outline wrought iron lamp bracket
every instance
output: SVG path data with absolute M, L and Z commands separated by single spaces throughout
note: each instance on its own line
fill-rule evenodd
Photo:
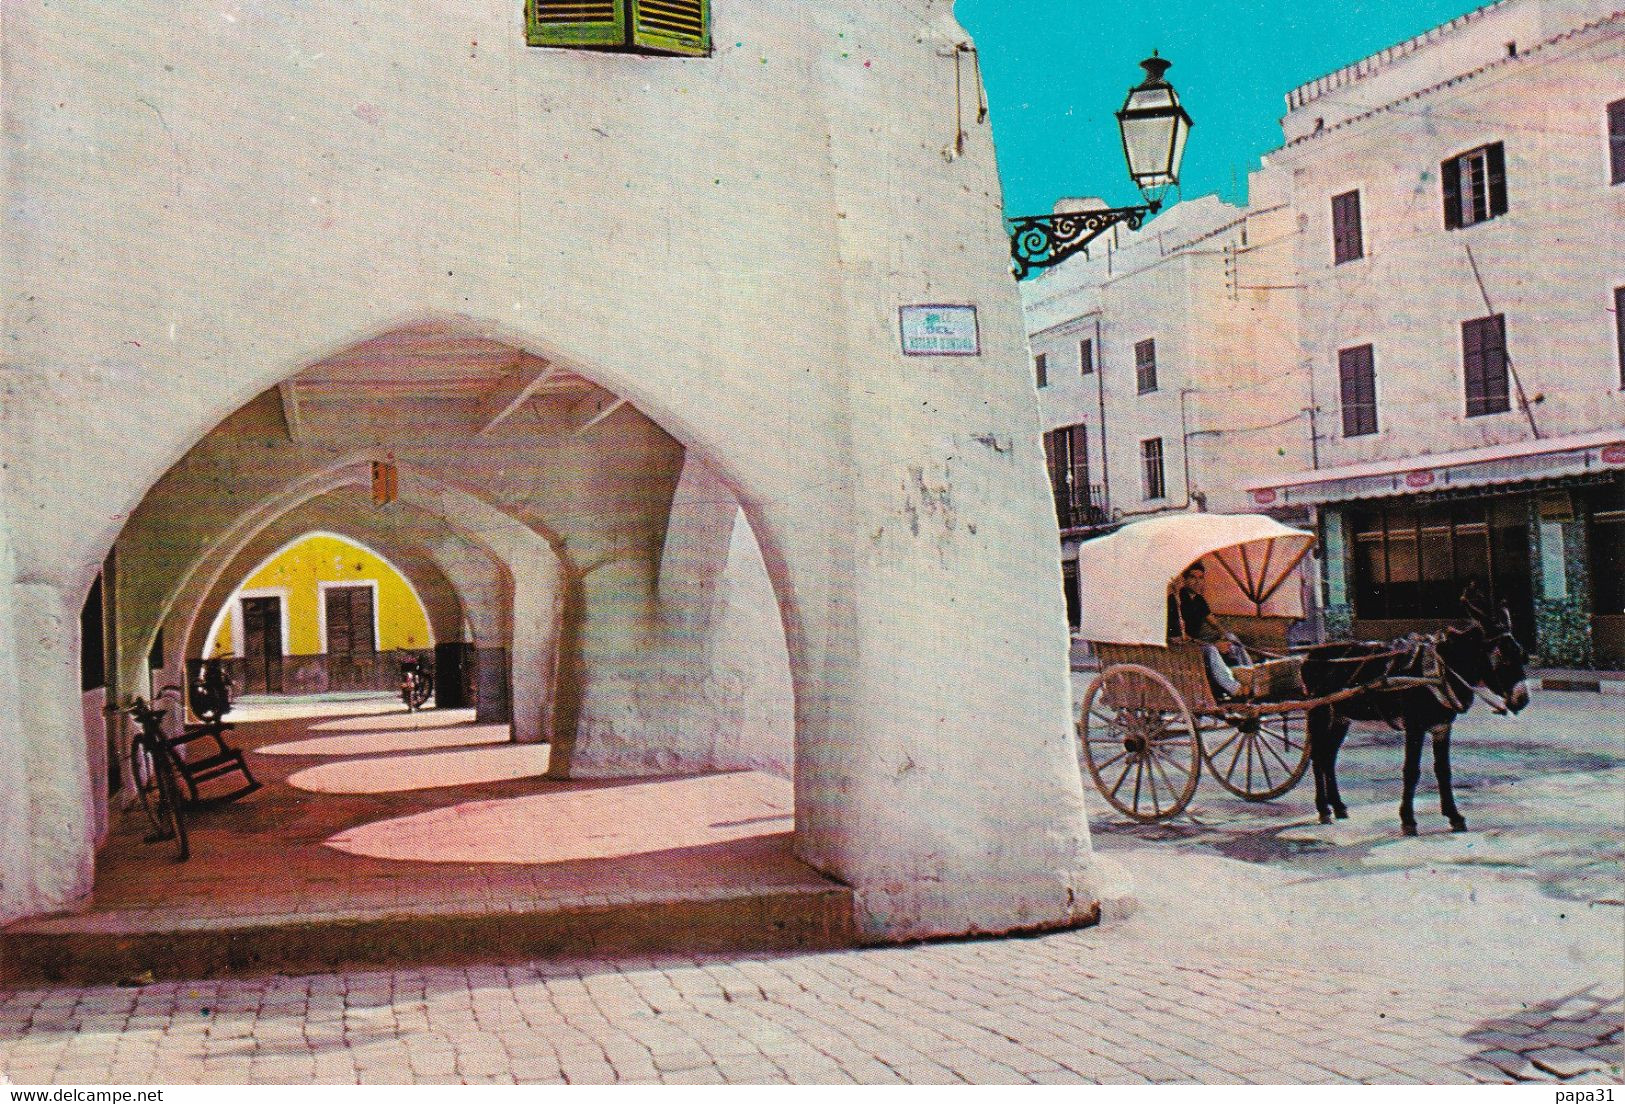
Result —
M 1160 210 L 1160 203 L 1154 201 L 1146 205 L 1121 208 L 1109 208 L 1036 216 L 1018 216 L 1010 219 L 1013 271 L 1018 280 L 1025 278 L 1031 270 L 1052 266 L 1082 250 L 1115 224 L 1126 224 L 1130 230 L 1138 230 L 1147 216 Z

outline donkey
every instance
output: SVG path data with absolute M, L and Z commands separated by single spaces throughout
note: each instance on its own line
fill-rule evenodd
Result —
M 1307 718 L 1317 813 L 1322 824 L 1348 816 L 1336 780 L 1336 759 L 1352 720 L 1381 720 L 1405 734 L 1403 794 L 1399 812 L 1403 835 L 1417 835 L 1414 800 L 1419 777 L 1424 736 L 1430 733 L 1441 812 L 1455 833 L 1468 830 L 1466 822 L 1456 805 L 1452 789 L 1449 741 L 1453 721 L 1469 710 L 1479 694 L 1496 714 L 1519 713 L 1530 701 L 1525 682 L 1526 655 L 1511 632 L 1510 616 L 1504 606 L 1491 616 L 1464 595 L 1470 619 L 1465 628 L 1448 628 L 1441 634 L 1392 644 L 1336 643 L 1313 647 L 1306 654 L 1302 677 L 1311 699 L 1388 677 L 1438 678 L 1434 685 L 1372 691 L 1309 710 Z

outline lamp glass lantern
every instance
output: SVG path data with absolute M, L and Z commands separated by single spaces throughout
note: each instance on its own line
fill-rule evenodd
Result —
M 1130 91 L 1123 107 L 1117 114 L 1130 175 L 1149 200 L 1177 183 L 1186 141 L 1193 122 L 1164 74 L 1172 64 L 1155 53 L 1140 63 L 1146 74 L 1145 80 Z

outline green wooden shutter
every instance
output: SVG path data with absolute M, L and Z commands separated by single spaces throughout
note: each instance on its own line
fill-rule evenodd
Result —
M 1462 208 L 1460 191 L 1461 179 L 1461 163 L 1459 158 L 1451 158 L 1441 163 L 1441 169 L 1444 215 L 1444 225 L 1446 229 L 1462 228 Z
M 699 56 L 710 52 L 709 16 L 709 0 L 628 0 L 632 14 L 632 40 L 635 45 L 666 52 Z
M 530 45 L 571 47 L 620 46 L 626 42 L 625 0 L 526 0 L 527 40 Z
M 1506 169 L 1504 147 L 1502 143 L 1497 142 L 1485 148 L 1488 174 L 1489 217 L 1494 217 L 1508 213 L 1508 203 Z

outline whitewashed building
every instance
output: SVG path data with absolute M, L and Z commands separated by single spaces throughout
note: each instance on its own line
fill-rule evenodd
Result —
M 1104 508 L 1086 520 L 1109 524 L 1151 509 L 1255 510 L 1320 526 L 1324 632 L 1382 639 L 1456 616 L 1460 591 L 1473 578 L 1509 605 L 1522 636 L 1545 664 L 1625 665 L 1625 564 L 1625 328 L 1625 34 L 1615 0 L 1502 0 L 1291 91 L 1282 125 L 1285 141 L 1252 176 L 1248 208 L 1227 210 L 1210 198 L 1177 205 L 1114 250 L 1109 242 L 1025 285 L 1030 340 L 1050 379 L 1039 391 L 1052 446 L 1076 424 L 1107 457 L 1089 468 Z M 1106 336 L 1103 386 L 1079 387 L 1075 346 L 1098 328 Z M 1156 392 L 1134 383 L 1135 346 L 1164 332 L 1185 335 L 1156 341 Z M 1170 377 L 1187 392 L 1183 416 L 1162 389 Z M 1160 484 L 1147 473 L 1158 441 L 1165 471 Z
M 1283 124 L 1286 145 L 1267 157 L 1267 169 L 1286 180 L 1304 232 L 1297 240 L 1298 340 L 1322 421 L 1313 465 L 1291 472 L 1255 472 L 1247 485 L 1259 506 L 1308 505 L 1322 518 L 1328 626 L 1379 639 L 1455 616 L 1461 587 L 1474 578 L 1509 606 L 1521 634 L 1544 664 L 1582 666 L 1625 663 L 1621 556 L 1625 554 L 1625 336 L 1619 313 L 1625 287 L 1625 15 L 1614 0 L 1502 0 L 1293 90 Z
M 625 775 L 779 763 L 795 777 L 795 853 L 853 889 L 865 938 L 892 939 L 1085 923 L 1099 900 L 1070 723 L 1064 614 L 1046 489 L 1019 300 L 1007 273 L 990 131 L 952 115 L 967 40 L 945 0 L 865 0 L 836 7 L 789 2 L 379 3 L 184 6 L 140 0 L 118 11 L 26 0 L 6 5 L 0 71 L 4 95 L 0 500 L 0 921 L 70 908 L 86 899 L 110 809 L 108 758 L 123 750 L 100 707 L 148 690 L 149 661 L 171 679 L 196 652 L 238 566 L 306 527 L 356 538 L 453 592 L 444 628 L 481 657 L 481 708 L 511 709 L 516 739 L 551 739 L 556 775 Z M 372 464 L 395 465 L 399 498 L 375 514 L 365 490 Z
M 1311 450 L 1311 406 L 1294 336 L 1292 278 L 1294 217 L 1283 202 L 1264 203 L 1271 178 L 1254 177 L 1254 205 L 1244 210 L 1208 197 L 1175 205 L 1138 232 L 1114 233 L 1091 246 L 1088 258 L 1076 257 L 1023 284 L 1035 378 L 1046 431 L 1046 449 L 1063 541 L 1062 559 L 1070 616 L 1077 625 L 1078 595 L 1073 553 L 1078 542 L 1127 520 L 1169 511 L 1241 512 L 1251 507 L 1241 482 L 1249 472 L 1307 467 Z

